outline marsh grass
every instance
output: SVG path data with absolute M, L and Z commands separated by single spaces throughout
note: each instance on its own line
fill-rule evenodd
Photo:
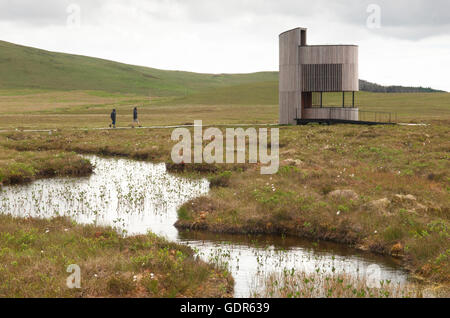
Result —
M 433 280 L 449 282 L 449 194 L 450 186 L 448 172 L 449 126 L 446 120 L 422 127 L 386 126 L 372 127 L 340 125 L 325 127 L 315 125 L 303 127 L 280 127 L 280 169 L 276 175 L 262 176 L 258 165 L 171 165 L 170 152 L 175 142 L 170 140 L 170 130 L 161 129 L 120 131 L 61 131 L 51 135 L 39 133 L 9 133 L 0 138 L 0 144 L 7 149 L 20 152 L 57 151 L 98 154 L 109 156 L 119 156 L 155 162 L 165 162 L 169 171 L 191 177 L 205 177 L 227 186 L 213 187 L 209 195 L 186 203 L 182 208 L 177 226 L 181 228 L 190 228 L 233 233 L 262 233 L 299 236 L 317 240 L 328 240 L 346 244 L 379 253 L 396 255 L 403 258 L 405 265 L 416 273 Z M 330 196 L 331 191 L 348 188 L 356 192 L 357 199 L 335 198 Z M 412 194 L 417 200 L 412 201 L 396 199 L 396 194 Z M 386 198 L 388 202 L 385 207 L 375 207 L 372 202 Z M 232 171 L 231 178 L 221 176 L 224 171 Z M 298 160 L 299 164 L 284 163 L 288 159 Z
M 177 222 L 177 227 L 233 233 L 264 233 L 299 236 L 317 240 L 330 240 L 378 253 L 394 255 L 403 258 L 403 264 L 416 273 L 433 280 L 446 282 L 450 279 L 448 251 L 450 246 L 449 219 L 450 203 L 448 195 L 450 188 L 448 152 L 450 143 L 446 137 L 450 132 L 446 122 L 425 127 L 383 127 L 333 126 L 288 127 L 280 129 L 280 157 L 281 166 L 277 174 L 270 176 L 259 175 L 259 166 L 250 166 L 247 170 L 233 174 L 227 187 L 213 188 L 209 195 L 194 199 L 183 206 L 183 218 Z M 355 198 L 330 196 L 331 191 L 349 189 L 357 193 Z M 400 199 L 408 194 L 414 199 Z M 292 160 L 297 160 L 298 164 L 292 166 Z
M 41 178 L 64 176 L 85 176 L 92 173 L 93 168 L 90 162 L 73 152 L 57 151 L 58 150 L 46 151 L 20 151 L 0 146 L 0 185 L 18 184 L 25 183 Z
M 271 274 L 264 278 L 261 290 L 252 292 L 252 297 L 275 298 L 422 298 L 422 291 L 415 285 L 403 285 L 395 284 L 389 281 L 382 281 L 375 283 L 369 282 L 363 278 L 357 278 L 353 275 L 343 274 L 328 274 L 320 273 L 308 274 L 303 272 L 299 273 L 295 273 L 290 271 L 286 271 L 278 274 Z
M 230 171 L 224 171 L 215 176 L 213 176 L 209 178 L 210 186 L 213 187 L 228 187 L 230 184 L 230 180 L 232 176 L 232 172 Z
M 35 219 L 20 219 L 0 214 L 0 297 L 225 297 L 231 295 L 233 283 L 231 276 L 205 263 L 193 256 L 193 252 L 189 247 L 169 242 L 152 234 L 129 237 L 123 237 L 112 229 L 87 225 L 78 225 L 64 218 L 55 218 L 51 220 Z M 81 269 L 81 289 L 69 289 L 66 285 L 66 278 L 70 275 L 65 270 L 69 264 L 78 264 Z
M 194 178 L 205 177 L 224 186 L 213 187 L 208 195 L 188 202 L 180 209 L 178 227 L 204 229 L 216 232 L 243 233 L 264 233 L 299 236 L 317 240 L 330 240 L 378 253 L 395 255 L 403 259 L 403 264 L 416 273 L 432 280 L 446 282 L 450 281 L 449 250 L 450 169 L 449 162 L 449 94 L 375 94 L 362 92 L 357 96 L 362 109 L 369 110 L 398 112 L 401 120 L 416 122 L 428 122 L 429 126 L 406 127 L 400 126 L 330 126 L 280 127 L 280 170 L 274 176 L 260 176 L 258 165 L 171 165 L 170 152 L 174 143 L 170 139 L 171 129 L 149 129 L 90 131 L 71 130 L 66 128 L 107 127 L 110 108 L 115 105 L 119 113 L 119 126 L 126 126 L 132 122 L 131 106 L 140 105 L 140 120 L 143 125 L 186 124 L 202 118 L 204 124 L 252 124 L 277 122 L 276 82 L 267 78 L 259 84 L 247 80 L 202 92 L 191 92 L 186 96 L 169 96 L 149 99 L 145 94 L 131 96 L 96 91 L 57 92 L 45 90 L 27 90 L 7 89 L 0 92 L 0 128 L 54 128 L 59 130 L 53 134 L 12 132 L 0 134 L 0 178 L 6 183 L 29 181 L 47 175 L 76 175 L 84 165 L 73 152 L 123 157 L 154 162 L 164 162 L 170 172 Z M 328 196 L 333 190 L 349 189 L 357 192 L 357 199 L 333 198 Z M 414 195 L 416 202 L 396 201 L 395 194 Z M 372 202 L 387 198 L 389 203 L 384 207 L 374 206 Z M 299 160 L 299 165 L 283 163 L 288 159 Z M 230 179 L 219 176 L 225 171 L 232 171 Z M 258 97 L 251 91 L 263 93 Z

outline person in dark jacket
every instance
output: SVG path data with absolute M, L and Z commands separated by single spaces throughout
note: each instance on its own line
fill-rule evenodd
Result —
M 111 127 L 116 128 L 116 111 L 114 108 L 110 116 L 112 121 L 112 122 L 109 126 L 109 127 L 113 126 Z
M 133 112 L 133 128 L 135 123 L 136 124 L 140 126 L 139 119 L 138 121 L 138 116 L 137 107 L 134 107 Z

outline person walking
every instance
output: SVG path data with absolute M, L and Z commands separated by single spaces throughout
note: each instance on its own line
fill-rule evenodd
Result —
M 135 123 L 137 125 L 140 127 L 140 124 L 138 118 L 138 114 L 137 107 L 134 107 L 133 112 L 133 128 Z
M 111 118 L 112 123 L 108 126 L 111 127 L 116 128 L 116 109 L 113 109 L 110 116 Z

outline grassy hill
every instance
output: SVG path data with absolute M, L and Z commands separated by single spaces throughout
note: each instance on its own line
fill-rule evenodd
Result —
M 278 72 L 264 72 L 249 74 L 203 74 L 179 71 L 168 71 L 145 67 L 124 64 L 97 58 L 68 54 L 51 52 L 0 41 L 0 89 L 31 89 L 70 90 L 99 90 L 113 92 L 131 93 L 145 95 L 169 96 L 184 95 L 207 89 L 228 86 L 259 82 L 274 81 L 278 80 Z
M 92 90 L 158 96 L 182 96 L 201 93 L 197 96 L 193 96 L 192 101 L 212 95 L 206 92 L 213 89 L 215 95 L 212 101 L 219 100 L 223 103 L 239 96 L 245 98 L 240 104 L 272 104 L 277 103 L 277 94 L 278 72 L 264 72 L 245 74 L 206 74 L 178 71 L 169 71 L 139 66 L 130 65 L 102 59 L 70 54 L 52 52 L 0 41 L 0 89 L 82 90 Z M 438 92 L 432 89 L 396 86 L 386 87 L 360 80 L 361 91 L 380 92 Z M 231 96 L 229 87 L 233 87 Z
M 152 121 L 173 123 L 184 122 L 192 115 L 182 111 L 181 118 L 171 118 L 170 122 L 165 119 L 168 110 L 164 106 L 176 106 L 180 109 L 189 110 L 197 116 L 220 118 L 229 121 L 233 119 L 229 115 L 231 105 L 234 111 L 251 118 L 266 121 L 277 116 L 278 94 L 278 72 L 264 72 L 248 74 L 205 74 L 177 71 L 168 71 L 119 63 L 102 59 L 47 51 L 13 44 L 0 41 L 0 113 L 8 114 L 36 112 L 50 114 L 97 114 L 104 113 L 111 108 L 127 109 L 134 105 L 151 106 L 161 106 L 161 114 L 157 116 L 155 107 L 151 109 Z M 396 112 L 405 119 L 446 118 L 450 115 L 450 93 L 427 93 L 428 89 L 419 89 L 412 93 L 398 93 L 398 88 L 391 92 L 358 92 L 356 96 L 357 106 L 366 111 L 377 111 Z M 341 105 L 341 94 L 326 94 L 323 105 Z M 362 81 L 361 90 L 379 90 L 381 86 Z M 210 108 L 193 109 L 187 106 L 206 106 Z M 9 126 L 8 118 L 3 125 L 0 118 L 0 126 Z M 255 106 L 265 106 L 256 111 Z M 169 116 L 174 117 L 173 108 Z M 241 105 L 247 106 L 245 112 Z M 238 115 L 240 121 L 243 117 Z M 149 94 L 153 99 L 148 99 Z
M 366 81 L 360 80 L 359 82 L 360 90 L 363 91 L 381 93 L 445 93 L 445 91 L 432 89 L 433 88 L 416 87 L 394 86 L 384 86 Z

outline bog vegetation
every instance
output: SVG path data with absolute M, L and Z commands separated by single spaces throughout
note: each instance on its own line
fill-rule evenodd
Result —
M 92 170 L 91 164 L 78 155 L 83 153 L 123 157 L 165 163 L 170 171 L 192 177 L 208 177 L 212 186 L 209 195 L 195 199 L 180 208 L 178 227 L 232 233 L 268 233 L 306 237 L 315 240 L 330 240 L 379 253 L 401 256 L 405 267 L 426 280 L 449 284 L 450 235 L 450 178 L 449 174 L 450 132 L 450 93 L 357 93 L 358 106 L 364 110 L 397 112 L 400 121 L 430 124 L 426 126 L 329 126 L 280 127 L 281 168 L 275 176 L 261 176 L 256 165 L 170 165 L 171 130 L 162 128 L 98 130 L 109 125 L 109 112 L 114 107 L 118 112 L 118 127 L 131 128 L 133 107 L 137 105 L 142 126 L 190 124 L 202 118 L 204 125 L 275 124 L 278 117 L 276 72 L 244 75 L 217 75 L 169 72 L 77 56 L 41 51 L 0 42 L 0 58 L 2 69 L 0 88 L 0 180 L 3 185 L 27 182 L 43 177 L 88 175 Z M 63 271 L 67 261 L 57 246 L 71 243 L 75 253 L 87 244 L 94 247 L 82 260 L 95 273 L 96 263 L 114 256 L 123 273 L 115 277 L 114 262 L 107 264 L 107 285 L 87 290 L 87 295 L 137 295 L 141 293 L 155 294 L 129 279 L 142 273 L 142 283 L 148 273 L 137 271 L 126 257 L 146 257 L 157 260 L 162 242 L 154 237 L 120 239 L 109 230 L 72 225 L 66 220 L 18 220 L 2 216 L 2 263 L 7 265 L 0 273 L 5 282 L 0 289 L 3 295 L 35 295 L 43 282 L 51 282 L 45 295 L 52 295 L 61 290 L 48 272 L 39 278 L 32 276 L 31 265 L 41 257 L 41 246 L 52 245 L 50 257 L 39 260 L 51 270 Z M 198 295 L 197 287 L 208 281 L 211 271 L 203 264 L 197 268 L 203 273 L 186 273 L 192 276 L 192 288 L 164 287 L 159 295 Z M 12 286 L 14 276 L 21 282 L 38 279 L 29 290 Z M 131 248 L 137 241 L 159 247 L 148 254 L 142 249 Z M 54 236 L 41 234 L 45 227 L 55 227 Z M 187 267 L 197 263 L 187 255 L 183 263 Z M 59 231 L 70 226 L 75 230 L 68 233 Z M 29 129 L 51 129 L 55 131 L 23 131 Z M 96 232 L 107 233 L 106 236 L 94 237 Z M 150 290 L 158 289 L 149 281 Z M 338 295 L 349 295 L 344 289 Z M 218 291 L 211 288 L 211 296 Z M 183 249 L 173 245 L 172 250 Z

